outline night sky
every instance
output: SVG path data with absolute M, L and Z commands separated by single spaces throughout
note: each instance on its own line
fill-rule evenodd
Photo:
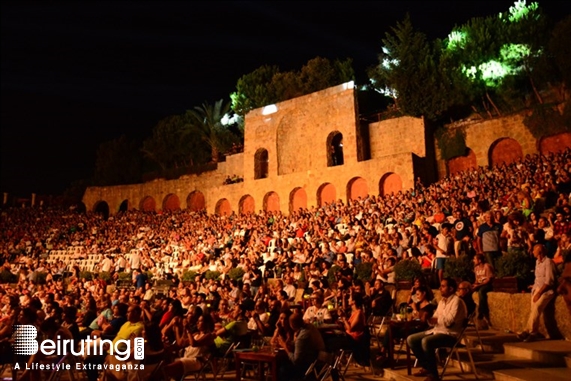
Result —
M 317 56 L 333 59 L 353 58 L 358 84 L 364 84 L 366 68 L 375 64 L 386 33 L 409 12 L 414 27 L 427 34 L 430 39 L 446 37 L 454 25 L 460 25 L 472 17 L 506 12 L 513 1 L 323 1 L 218 1 L 102 1 L 85 2 L 43 1 L 39 2 L 3 1 L 1 5 L 1 166 L 0 191 L 27 197 L 33 192 L 43 195 L 61 193 L 73 181 L 92 176 L 98 144 L 125 134 L 130 138 L 145 138 L 158 121 L 166 116 L 183 113 L 207 101 L 211 103 L 223 98 L 227 101 L 239 78 L 265 64 L 278 65 L 281 70 L 299 70 L 309 60 Z M 539 1 L 540 5 L 555 22 L 571 13 L 571 5 L 563 1 Z

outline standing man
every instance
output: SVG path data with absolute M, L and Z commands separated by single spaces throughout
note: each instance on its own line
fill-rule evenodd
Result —
M 437 362 L 435 356 L 435 349 L 442 347 L 452 347 L 456 342 L 463 329 L 465 319 L 467 318 L 467 310 L 465 304 L 456 294 L 457 283 L 451 278 L 446 278 L 441 281 L 440 288 L 442 297 L 433 316 L 429 322 L 435 326 L 427 331 L 410 335 L 407 339 L 407 343 L 416 357 L 422 369 L 413 375 L 417 377 L 427 376 L 426 381 L 436 381 L 439 379 L 438 375 Z
M 501 256 L 500 239 L 502 231 L 502 226 L 494 221 L 493 214 L 488 210 L 484 215 L 484 223 L 478 228 L 477 237 L 477 252 L 485 255 L 487 262 L 494 268 L 496 268 L 495 261 Z
M 473 233 L 473 229 L 471 221 L 467 218 L 461 209 L 457 209 L 454 213 L 454 219 L 455 217 L 454 226 L 454 251 L 457 258 L 463 253 L 468 254 L 470 243 L 472 239 Z
M 539 320 L 541 315 L 546 307 L 555 295 L 555 266 L 552 260 L 546 256 L 547 250 L 545 246 L 541 244 L 536 244 L 533 248 L 533 254 L 536 259 L 535 272 L 535 280 L 532 287 L 531 300 L 531 312 L 527 323 L 526 330 L 517 335 L 519 339 L 528 342 L 536 340 L 540 336 L 539 331 Z
M 439 280 L 442 282 L 445 265 L 446 260 L 450 254 L 453 254 L 453 241 L 450 235 L 450 226 L 447 224 L 441 224 L 441 232 L 437 235 L 435 239 L 436 257 L 436 268 L 438 272 Z

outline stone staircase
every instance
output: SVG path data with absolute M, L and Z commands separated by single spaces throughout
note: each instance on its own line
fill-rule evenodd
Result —
M 513 381 L 571 381 L 571 342 L 563 340 L 545 340 L 528 343 L 523 343 L 518 340 L 515 334 L 492 330 L 480 331 L 481 339 L 481 344 L 476 335 L 475 331 L 470 331 L 467 336 L 468 345 L 471 349 L 479 379 L 484 380 Z M 460 366 L 466 371 L 471 371 L 471 366 L 466 352 L 460 349 L 460 361 L 455 359 L 451 361 L 443 381 L 468 380 L 476 380 L 475 374 L 467 372 L 462 374 Z M 423 379 L 407 375 L 407 371 L 404 356 L 401 355 L 401 359 L 395 369 L 384 369 L 383 378 L 388 380 L 403 381 L 418 381 Z

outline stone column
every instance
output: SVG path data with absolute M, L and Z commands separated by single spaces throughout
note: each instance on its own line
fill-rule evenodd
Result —
M 31 196 L 31 207 L 34 207 L 35 205 L 36 197 L 36 193 L 32 193 Z
M 3 205 L 6 205 L 8 200 L 8 192 L 4 192 L 3 195 Z

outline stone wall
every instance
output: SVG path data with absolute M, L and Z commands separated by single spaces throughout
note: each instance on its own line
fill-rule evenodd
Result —
M 355 93 L 351 82 L 256 110 L 246 114 L 245 125 L 244 153 L 227 156 L 226 161 L 218 164 L 217 170 L 199 175 L 184 176 L 175 180 L 160 179 L 141 184 L 107 187 L 91 187 L 86 190 L 83 200 L 88 210 L 94 210 L 99 203 L 108 203 L 110 214 L 115 214 L 123 202 L 127 201 L 129 209 L 142 209 L 147 206 L 148 210 L 179 207 L 197 210 L 202 204 L 209 213 L 249 212 L 263 210 L 279 210 L 286 214 L 295 208 L 317 206 L 335 199 L 347 200 L 370 194 L 389 193 L 414 187 L 413 156 L 425 157 L 424 124 L 422 119 L 406 117 L 376 123 L 370 127 L 370 140 L 374 141 L 371 159 L 362 161 L 361 139 Z M 330 145 L 341 136 L 343 164 L 333 166 Z M 244 178 L 244 182 L 223 186 L 226 177 L 234 175 Z M 256 153 L 268 153 L 264 166 L 256 165 Z

